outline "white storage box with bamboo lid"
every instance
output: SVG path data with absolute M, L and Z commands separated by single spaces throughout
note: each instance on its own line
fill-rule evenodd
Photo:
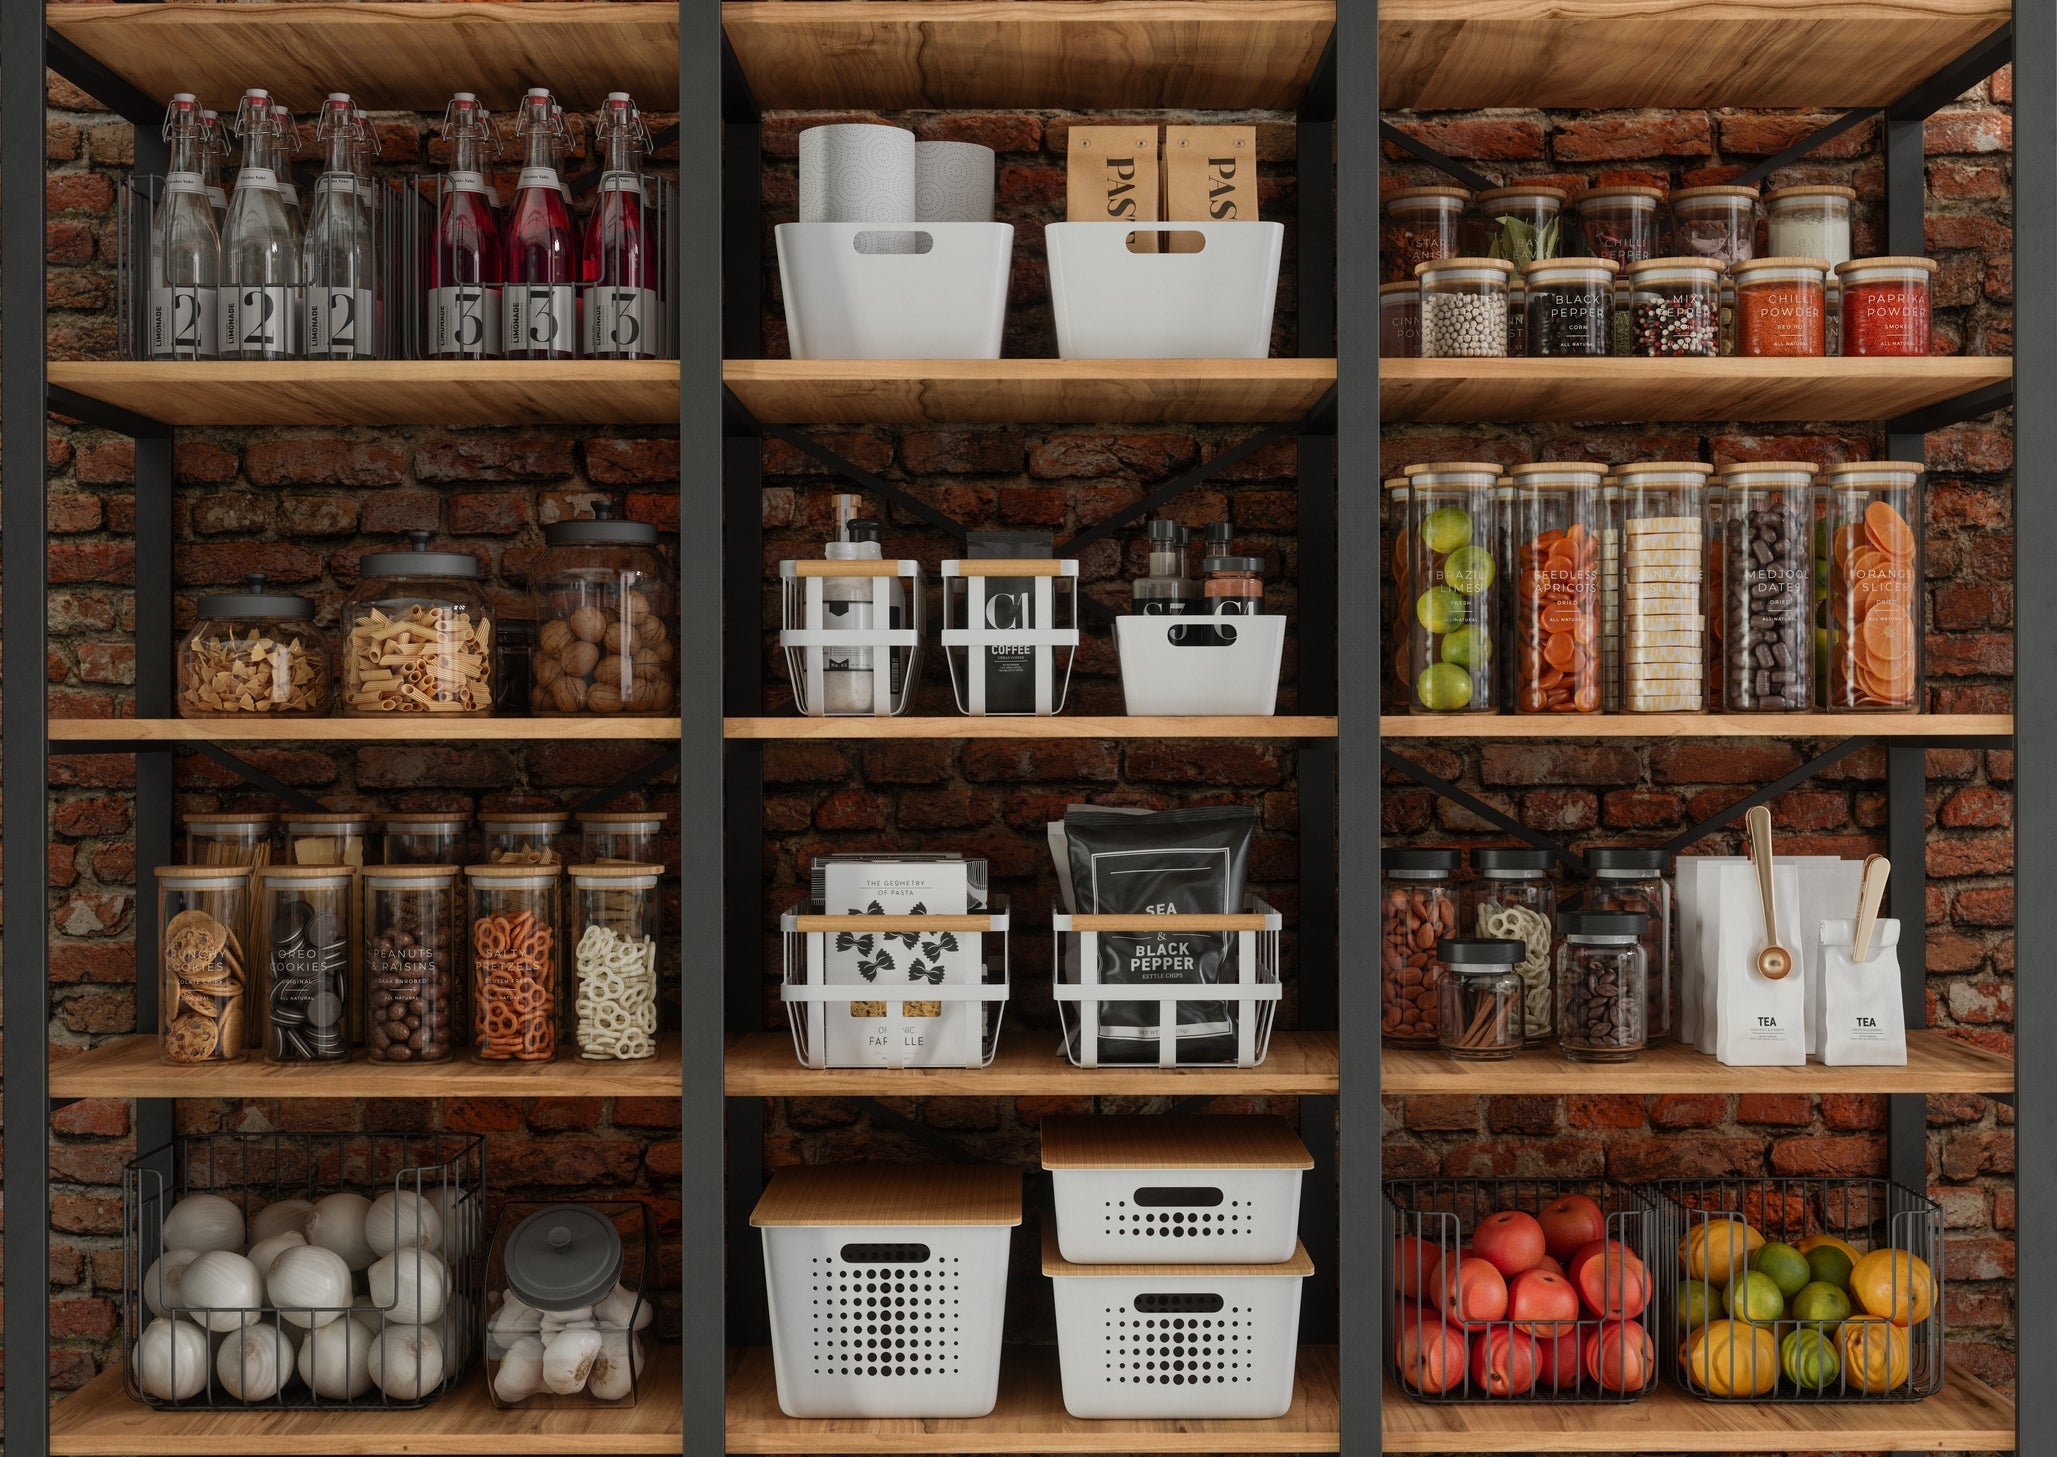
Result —
M 833 1165 L 776 1172 L 750 1218 L 762 1230 L 777 1393 L 782 1412 L 793 1418 L 975 1418 L 989 1414 L 996 1403 L 1011 1229 L 1022 1222 L 1021 1172 L 1010 1167 Z
M 1296 1245 L 1301 1181 L 1313 1158 L 1285 1119 L 1274 1115 L 1102 1115 L 1050 1117 L 1042 1124 L 1042 1166 L 1051 1173 L 1063 1259 L 1079 1264 L 1274 1263 L 1291 1258 Z

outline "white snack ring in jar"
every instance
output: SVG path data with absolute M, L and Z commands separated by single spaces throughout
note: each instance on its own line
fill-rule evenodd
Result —
M 1526 906 L 1481 902 L 1476 911 L 1477 935 L 1521 941 L 1526 949 L 1524 957 L 1516 968 L 1523 980 L 1524 1021 L 1527 1027 L 1547 1029 L 1553 1027 L 1555 1015 L 1552 969 L 1553 930 L 1544 916 Z
M 576 1038 L 582 1058 L 594 1060 L 624 1060 L 650 1057 L 655 1051 L 657 977 L 656 972 L 657 947 L 654 937 L 633 938 L 601 924 L 587 925 L 575 948 L 576 1001 Z

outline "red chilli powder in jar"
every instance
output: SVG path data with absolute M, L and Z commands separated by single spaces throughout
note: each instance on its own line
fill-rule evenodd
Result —
M 1931 259 L 1912 257 L 1884 257 L 1849 261 L 1835 270 L 1843 286 L 1841 337 L 1844 356 L 1926 356 L 1930 351 L 1930 305 L 1931 277 L 1938 265 Z
M 1825 354 L 1826 280 L 1829 266 L 1825 260 L 1801 258 L 1768 258 L 1737 264 L 1732 271 L 1736 289 L 1735 322 L 1736 355 L 1747 357 L 1820 357 Z

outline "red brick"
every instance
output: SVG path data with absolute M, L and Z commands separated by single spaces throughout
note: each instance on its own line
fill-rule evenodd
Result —
M 1195 447 L 1189 435 L 1168 433 L 1149 435 L 1120 435 L 1056 434 L 1030 447 L 1027 467 L 1031 475 L 1047 479 L 1121 478 L 1154 482 L 1194 463 Z
M 843 789 L 831 794 L 816 811 L 815 820 L 817 827 L 826 830 L 875 830 L 886 827 L 889 803 L 883 796 L 852 789 Z
M 274 583 L 297 583 L 315 580 L 321 576 L 321 560 L 305 548 L 285 543 L 244 543 L 181 543 L 174 546 L 175 580 L 184 585 L 212 586 L 239 583 L 248 573 L 263 572 Z
M 1839 1131 L 1870 1131 L 1885 1128 L 1889 1104 L 1883 1095 L 1830 1093 L 1821 1095 L 1820 1102 L 1821 1119 L 1825 1127 Z
M 454 493 L 448 500 L 448 519 L 450 532 L 461 535 L 508 535 L 520 530 L 530 521 L 527 501 L 515 493 Z
M 1926 671 L 1932 676 L 2009 676 L 2013 670 L 2014 655 L 2012 635 L 1993 633 L 1931 634 L 1926 639 Z
M 114 193 L 112 178 L 98 173 L 64 173 L 47 176 L 45 185 L 47 209 L 53 213 L 71 211 L 108 212 L 112 208 Z
M 1602 797 L 1602 820 L 1608 827 L 1631 829 L 1658 829 L 1676 825 L 1682 817 L 1683 802 L 1679 796 L 1671 792 L 1638 790 L 1613 790 Z
M 1774 741 L 1706 743 L 1665 741 L 1650 748 L 1651 775 L 1657 783 L 1759 785 L 1783 776 L 1799 765 L 1801 757 L 1788 745 Z
M 52 823 L 59 833 L 74 836 L 95 836 L 121 833 L 130 826 L 130 811 L 125 799 L 108 796 L 65 800 L 56 803 L 52 811 Z
M 1131 743 L 1125 756 L 1128 778 L 1142 782 L 1266 786 L 1282 782 L 1282 776 L 1274 751 L 1266 746 L 1228 742 L 1139 740 Z
M 569 439 L 541 438 L 510 438 L 499 432 L 487 435 L 458 436 L 417 447 L 414 457 L 415 479 L 427 483 L 460 482 L 537 482 L 567 479 L 574 474 L 574 445 Z
M 900 740 L 866 744 L 863 749 L 863 775 L 872 784 L 937 784 L 949 777 L 951 754 L 948 743 L 930 740 Z
M 1112 782 L 1119 778 L 1118 757 L 1113 742 L 1076 740 L 993 740 L 968 743 L 961 754 L 962 776 L 970 782 L 1011 781 L 1073 781 Z
M 1457 1145 L 1445 1152 L 1440 1171 L 1451 1178 L 1510 1178 L 1591 1179 L 1607 1172 L 1610 1145 L 1592 1139 L 1567 1137 L 1547 1140 L 1501 1139 L 1486 1143 Z
M 1850 816 L 1850 797 L 1846 794 L 1832 790 L 1792 790 L 1771 802 L 1774 824 L 1780 830 L 1817 831 L 1841 828 L 1848 824 Z
M 849 762 L 834 745 L 805 742 L 780 742 L 766 745 L 763 756 L 765 778 L 768 783 L 780 784 L 840 782 L 849 774 Z
M 1059 487 L 1009 486 L 997 490 L 997 515 L 1002 524 L 1012 526 L 1060 528 L 1067 522 L 1070 508 L 1069 492 Z
M 105 992 L 86 992 L 67 998 L 58 1009 L 68 1030 L 82 1035 L 130 1032 L 136 1030 L 135 999 L 133 994 L 125 989 Z
M 520 1131 L 524 1125 L 520 1102 L 507 1099 L 479 1098 L 453 1098 L 444 1100 L 442 1111 L 443 1126 L 448 1131 L 466 1133 L 506 1133 Z
M 1884 1138 L 1849 1136 L 1822 1137 L 1806 1136 L 1774 1141 L 1770 1151 L 1771 1172 L 1784 1176 L 1857 1177 L 1883 1175 L 1887 1168 L 1887 1146 Z
M 55 535 L 77 534 L 99 530 L 104 518 L 102 499 L 96 495 L 85 493 L 53 491 L 46 496 L 46 525 L 49 532 Z
M 1991 110 L 1945 110 L 1928 117 L 1924 128 L 1925 150 L 1929 155 L 2005 152 L 2011 149 L 2013 131 L 2011 113 Z
M 52 1131 L 60 1134 L 108 1137 L 121 1137 L 127 1135 L 130 1125 L 127 1101 L 118 1099 L 83 1099 L 55 1111 L 52 1115 Z
M 406 453 L 402 447 L 388 443 L 319 438 L 315 439 L 252 439 L 245 448 L 245 471 L 254 484 L 268 486 L 301 485 L 329 485 L 365 488 L 399 484 L 405 477 Z
M 1952 1017 L 1961 1023 L 1979 1024 L 1994 1023 L 2012 1023 L 2014 1019 L 2013 989 L 2008 983 L 1988 982 L 1953 982 L 1948 986 L 1947 999 Z M 1931 963 L 1931 974 L 1939 970 Z
M 131 484 L 134 479 L 134 442 L 126 438 L 93 440 L 79 447 L 74 473 L 79 483 L 88 485 Z
M 1491 1131 L 1531 1135 L 1557 1133 L 1563 1125 L 1565 1120 L 1564 1100 L 1560 1097 L 1533 1095 L 1511 1096 L 1504 1095 L 1487 1097 L 1486 1122 Z
M 472 744 L 447 747 L 421 744 L 398 747 L 359 748 L 355 755 L 358 786 L 363 789 L 471 788 L 490 789 L 510 784 L 517 775 L 516 759 L 511 750 L 499 744 Z
M 1481 784 L 1507 786 L 1632 784 L 1641 776 L 1635 751 L 1627 747 L 1529 743 L 1487 743 L 1481 751 L 1479 774 Z
M 1835 120 L 1838 113 L 1819 111 L 1778 111 L 1722 111 L 1717 113 L 1721 149 L 1725 155 L 1759 157 L 1773 155 Z M 1810 160 L 1851 158 L 1869 153 L 1877 144 L 1877 121 L 1867 120 L 1808 152 Z
M 681 1100 L 669 1098 L 621 1097 L 614 1100 L 611 1121 L 616 1128 L 642 1128 L 675 1129 L 680 1126 Z
M 597 1126 L 602 1109 L 602 1100 L 597 1098 L 557 1097 L 544 1097 L 531 1100 L 524 1117 L 530 1128 L 538 1132 L 591 1130 Z
M 1667 1094 L 1657 1097 L 1648 1115 L 1651 1126 L 1663 1128 L 1710 1128 L 1719 1126 L 1727 1114 L 1727 1097 L 1719 1094 Z
M 1711 126 L 1704 112 L 1644 111 L 1640 112 L 1586 113 L 1557 127 L 1552 138 L 1553 154 L 1559 162 L 1588 162 L 1678 156 L 1706 156 L 1712 152 Z
M 968 142 L 988 147 L 997 153 L 1036 152 L 1043 147 L 1043 122 L 1035 116 L 1015 113 L 950 113 L 925 121 L 915 128 L 918 139 Z
M 2013 820 L 2013 796 L 2005 791 L 1975 785 L 1962 788 L 1945 801 L 1938 817 L 1941 824 L 1951 828 L 1993 828 L 2011 825 Z
M 1945 1250 L 1943 1277 L 1947 1281 L 2012 1280 L 2016 1268 L 2015 1245 L 2013 1240 L 1994 1238 L 1959 1238 L 1948 1240 Z
M 105 1339 L 114 1335 L 117 1325 L 117 1317 L 113 1301 L 98 1297 L 52 1299 L 48 1305 L 48 1333 L 54 1339 Z
M 893 442 L 868 433 L 813 430 L 805 433 L 818 444 L 860 468 L 876 472 L 890 468 L 893 458 Z M 833 475 L 832 469 L 777 438 L 763 441 L 763 472 L 766 477 L 792 475 Z
M 364 498 L 360 508 L 360 531 L 369 534 L 399 534 L 419 530 L 436 531 L 440 523 L 441 498 L 436 492 L 419 490 L 394 490 L 377 492 Z
M 1740 1135 L 1712 1134 L 1690 1137 L 1611 1138 L 1605 1146 L 1607 1177 L 1628 1181 L 1688 1177 L 1757 1176 L 1763 1172 L 1763 1144 L 1757 1138 Z
M 354 534 L 358 528 L 360 503 L 356 497 L 337 495 L 289 495 L 280 497 L 278 505 L 278 523 L 281 531 L 294 536 L 325 536 Z
M 1544 156 L 1545 132 L 1541 121 L 1525 118 L 1475 118 L 1457 117 L 1444 120 L 1399 122 L 1398 129 L 1451 157 L 1488 160 L 1529 160 Z M 1384 148 L 1386 156 L 1397 161 L 1409 155 L 1389 142 Z
M 679 449 L 677 439 L 639 439 L 597 438 L 584 441 L 587 478 L 600 485 L 663 485 L 677 483 L 679 476 Z
M 905 470 L 918 473 L 979 474 L 1013 474 L 1023 469 L 1024 445 L 1018 435 L 1005 431 L 952 429 L 907 432 L 900 441 L 900 458 Z
M 1942 583 L 1934 589 L 1934 619 L 1937 627 L 1951 632 L 2013 626 L 2013 588 L 2009 582 Z
M 994 814 L 990 798 L 961 785 L 952 785 L 940 789 L 903 791 L 893 799 L 896 823 L 904 830 L 961 829 L 979 827 L 990 823 Z
M 1953 917 L 1962 924 L 1986 927 L 2006 927 L 2014 924 L 2015 910 L 2015 892 L 2011 887 L 1969 888 L 1957 891 L 1951 901 Z
M 1566 1098 L 1568 1124 L 1574 1128 L 1615 1129 L 1647 1127 L 1649 1123 L 1647 1099 L 1639 1095 L 1572 1094 Z
M 496 1144 L 493 1157 L 496 1177 L 513 1186 L 528 1184 L 568 1188 L 620 1189 L 634 1184 L 638 1170 L 640 1145 L 631 1140 L 554 1137 L 545 1139 Z

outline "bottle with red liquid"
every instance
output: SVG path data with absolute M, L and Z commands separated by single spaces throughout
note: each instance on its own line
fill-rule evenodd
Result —
M 645 224 L 646 197 L 641 165 L 650 141 L 646 126 L 626 92 L 610 92 L 594 130 L 603 170 L 597 198 L 587 221 L 583 243 L 581 312 L 583 355 L 596 358 L 658 358 L 658 311 L 655 242 Z
M 498 145 L 489 114 L 472 93 L 457 93 L 447 107 L 442 132 L 451 149 L 451 162 L 439 198 L 437 229 L 429 265 L 425 349 L 430 358 L 491 360 L 502 358 L 502 239 L 485 167 Z
M 565 129 L 547 88 L 532 88 L 523 99 L 515 133 L 526 149 L 516 193 L 503 233 L 503 332 L 507 359 L 567 359 L 576 357 L 577 316 L 576 287 L 578 268 L 577 247 L 555 164 L 555 143 Z

